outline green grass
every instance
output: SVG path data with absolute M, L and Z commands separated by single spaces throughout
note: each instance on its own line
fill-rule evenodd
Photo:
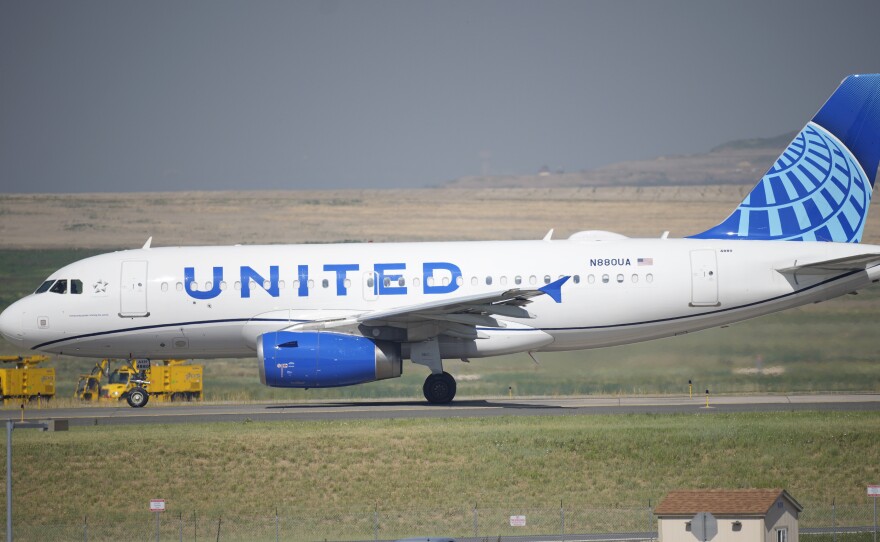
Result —
M 420 517 L 422 523 L 430 521 L 431 511 L 440 516 L 465 513 L 477 505 L 485 514 L 524 510 L 557 511 L 560 501 L 571 510 L 571 522 L 580 521 L 584 529 L 599 528 L 589 509 L 636 508 L 658 500 L 674 488 L 786 487 L 802 504 L 827 506 L 829 502 L 866 504 L 865 484 L 880 479 L 880 416 L 873 412 L 785 413 L 661 415 L 617 415 L 361 421 L 246 423 L 77 427 L 66 433 L 16 432 L 14 447 L 16 518 L 20 525 L 38 525 L 62 518 L 143 517 L 148 498 L 166 498 L 170 515 L 270 517 L 278 507 L 286 516 L 313 517 L 338 513 L 352 520 L 369 518 L 372 510 Z M 621 513 L 616 525 L 626 525 L 629 514 Z

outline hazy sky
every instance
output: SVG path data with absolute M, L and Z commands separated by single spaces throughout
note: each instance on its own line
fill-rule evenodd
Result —
M 0 192 L 56 192 L 274 188 L 421 187 L 488 170 L 493 174 L 532 173 L 544 165 L 571 171 L 668 153 L 696 153 L 735 138 L 776 135 L 801 128 L 847 73 L 880 71 L 880 3 L 876 1 L 542 1 L 477 1 L 229 2 L 212 0 L 170 1 L 0 1 Z

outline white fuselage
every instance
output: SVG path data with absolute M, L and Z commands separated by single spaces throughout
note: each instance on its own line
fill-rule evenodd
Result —
M 0 331 L 17 346 L 73 356 L 171 359 L 177 358 L 255 357 L 258 336 L 305 322 L 420 304 L 446 298 L 519 288 L 536 289 L 563 276 L 572 276 L 561 288 L 561 303 L 540 295 L 527 308 L 534 318 L 498 317 L 501 325 L 478 328 L 485 337 L 471 340 L 440 338 L 442 357 L 478 357 L 521 351 L 553 351 L 603 347 L 670 336 L 713 327 L 837 296 L 865 287 L 880 277 L 880 267 L 821 275 L 795 275 L 777 271 L 805 262 L 830 260 L 880 252 L 879 246 L 839 243 L 626 238 L 601 241 L 575 240 L 152 248 L 114 252 L 82 260 L 56 271 L 50 278 L 82 282 L 82 293 L 35 293 L 11 305 L 0 317 Z

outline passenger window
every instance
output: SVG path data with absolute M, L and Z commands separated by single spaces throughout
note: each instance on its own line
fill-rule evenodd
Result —
M 514 281 L 516 285 L 520 285 L 522 282 L 522 277 L 517 275 L 514 280 Z
M 632 282 L 634 283 L 638 283 L 639 279 L 639 278 L 638 274 L 633 274 L 631 278 Z
M 284 280 L 280 280 L 278 284 L 279 288 L 283 290 L 285 288 L 286 284 Z
M 607 274 L 603 274 L 602 277 L 602 283 L 608 284 L 607 283 L 609 282 L 610 278 L 611 277 Z
M 477 277 L 473 277 L 472 276 L 471 281 L 472 286 L 477 286 L 479 281 Z
M 551 280 L 551 279 L 550 275 L 545 275 L 544 279 L 544 283 L 546 284 L 550 284 Z
M 324 288 L 328 288 L 329 285 L 329 281 L 327 279 L 323 279 L 322 282 L 322 287 Z
M 34 293 L 37 294 L 43 293 L 49 290 L 49 289 L 53 284 L 56 281 L 52 280 L 47 280 L 42 283 Z
M 488 285 L 492 285 L 492 282 L 493 280 L 491 276 L 487 276 L 485 280 L 486 284 Z
M 53 293 L 61 294 L 65 294 L 67 291 L 67 279 L 62 279 L 57 281 L 56 281 L 49 291 Z
M 389 277 L 385 277 L 383 280 L 383 283 L 384 287 L 389 287 L 391 283 L 391 281 Z
M 574 275 L 573 278 L 573 280 L 575 284 L 579 284 L 580 283 L 580 279 L 579 275 Z
M 502 276 L 501 278 L 500 276 L 500 283 L 502 286 L 506 286 L 507 284 L 507 278 L 506 276 Z
M 368 276 L 366 283 L 368 288 L 373 288 L 374 284 L 374 280 L 372 276 L 370 276 L 369 278 Z
M 167 292 L 168 290 L 168 283 L 166 282 L 162 282 L 161 285 L 161 291 L 163 292 Z
M 649 273 L 649 274 L 646 275 L 646 282 L 651 283 L 653 282 L 653 275 Z
M 529 284 L 531 285 L 535 285 L 537 281 L 536 276 L 532 275 L 529 278 Z
M 241 290 L 242 286 L 240 281 L 235 281 L 234 286 L 234 288 L 236 291 Z
M 175 287 L 178 292 L 183 291 L 183 286 L 182 282 L 177 282 Z
M 405 279 L 402 275 L 398 280 L 398 286 L 402 287 L 405 286 Z
M 456 279 L 456 283 L 459 287 L 460 286 L 463 284 L 463 280 L 462 276 L 457 276 Z
M 420 281 L 418 277 L 414 277 L 412 283 L 413 287 L 418 288 L 420 284 Z
M 72 279 L 71 282 L 71 293 L 74 294 L 81 294 L 83 290 L 82 289 L 82 281 L 78 279 Z
M 618 274 L 616 278 L 618 283 L 623 283 L 624 281 L 624 275 L 622 274 Z

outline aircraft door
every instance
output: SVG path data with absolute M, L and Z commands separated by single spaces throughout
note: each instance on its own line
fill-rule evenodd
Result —
M 714 249 L 702 249 L 691 251 L 692 296 L 690 306 L 716 306 L 720 305 L 718 298 L 718 288 L 717 265 L 716 254 Z
M 145 317 L 150 316 L 147 307 L 147 261 L 123 261 L 121 268 L 120 293 L 120 317 Z

